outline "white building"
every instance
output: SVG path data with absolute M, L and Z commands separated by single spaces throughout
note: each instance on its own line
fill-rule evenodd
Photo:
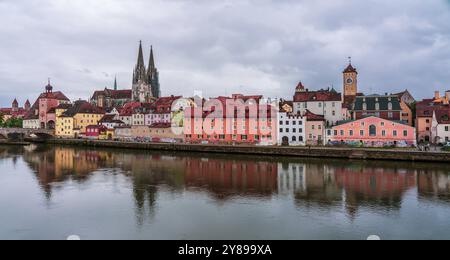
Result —
M 296 92 L 294 98 L 293 106 L 293 110 L 294 114 L 298 114 L 304 115 L 307 110 L 317 115 L 321 115 L 325 117 L 326 123 L 329 126 L 334 125 L 338 122 L 343 120 L 342 103 L 342 95 L 333 89 L 314 91 L 310 91 L 303 86 L 300 82 L 296 88 Z
M 40 122 L 39 118 L 28 118 L 23 120 L 23 128 L 26 129 L 39 129 L 40 127 Z
M 431 132 L 431 139 L 433 143 L 440 144 L 445 144 L 449 142 L 450 142 L 450 111 L 439 111 L 439 110 L 434 112 L 433 116 Z
M 305 129 L 306 123 L 306 118 L 298 114 L 294 114 L 285 112 L 278 112 L 278 139 L 277 141 L 278 145 L 282 145 L 297 146 L 305 145 L 306 141 L 306 133 Z

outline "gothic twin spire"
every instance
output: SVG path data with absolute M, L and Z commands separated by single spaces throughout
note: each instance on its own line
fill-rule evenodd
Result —
M 142 45 L 142 41 L 140 41 L 138 54 L 138 58 L 136 66 L 133 75 L 133 84 L 144 83 L 151 86 L 152 96 L 155 97 L 159 97 L 160 95 L 159 77 L 157 67 L 156 69 L 154 55 L 152 46 L 151 45 L 150 56 L 147 70 L 144 62 L 144 58 Z
M 146 67 L 144 62 L 144 58 L 142 45 L 142 41 L 140 41 L 139 48 L 138 58 L 134 74 L 134 78 L 133 82 L 136 83 L 140 80 L 140 81 L 144 82 L 148 82 L 150 80 L 147 78 L 152 77 L 152 76 L 156 71 L 153 50 L 152 46 L 151 46 L 149 62 L 148 70 L 146 70 Z

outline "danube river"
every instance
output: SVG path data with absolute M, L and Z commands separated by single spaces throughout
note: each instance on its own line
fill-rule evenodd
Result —
M 43 146 L 0 146 L 0 239 L 65 239 L 73 234 L 85 239 L 299 239 L 364 239 L 373 234 L 385 239 L 450 239 L 450 164 L 434 164 L 350 161 L 344 160 L 319 160 L 288 158 L 234 156 L 227 155 L 168 153 Z

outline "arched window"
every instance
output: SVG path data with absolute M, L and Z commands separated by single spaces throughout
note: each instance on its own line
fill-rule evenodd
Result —
M 370 125 L 369 128 L 369 135 L 372 136 L 376 136 L 377 134 L 377 130 L 375 125 Z

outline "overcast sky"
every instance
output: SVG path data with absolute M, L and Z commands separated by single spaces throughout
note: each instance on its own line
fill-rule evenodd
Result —
M 195 90 L 202 90 L 206 97 L 235 93 L 260 94 L 271 97 L 292 97 L 297 82 L 301 80 L 310 89 L 326 88 L 332 85 L 342 90 L 342 71 L 346 65 L 348 56 L 352 56 L 354 65 L 358 68 L 360 90 L 366 93 L 396 92 L 408 88 L 418 98 L 433 96 L 433 91 L 450 89 L 450 3 L 445 0 L 314 0 L 116 0 L 0 0 L 0 106 L 8 106 L 16 96 L 21 104 L 28 98 L 33 102 L 46 85 L 47 77 L 51 78 L 55 90 L 61 90 L 72 99 L 87 99 L 94 90 L 113 85 L 114 75 L 118 76 L 119 88 L 131 88 L 132 71 L 136 61 L 138 42 L 143 40 L 146 64 L 148 60 L 150 45 L 154 46 L 163 95 L 180 94 L 191 96 Z

